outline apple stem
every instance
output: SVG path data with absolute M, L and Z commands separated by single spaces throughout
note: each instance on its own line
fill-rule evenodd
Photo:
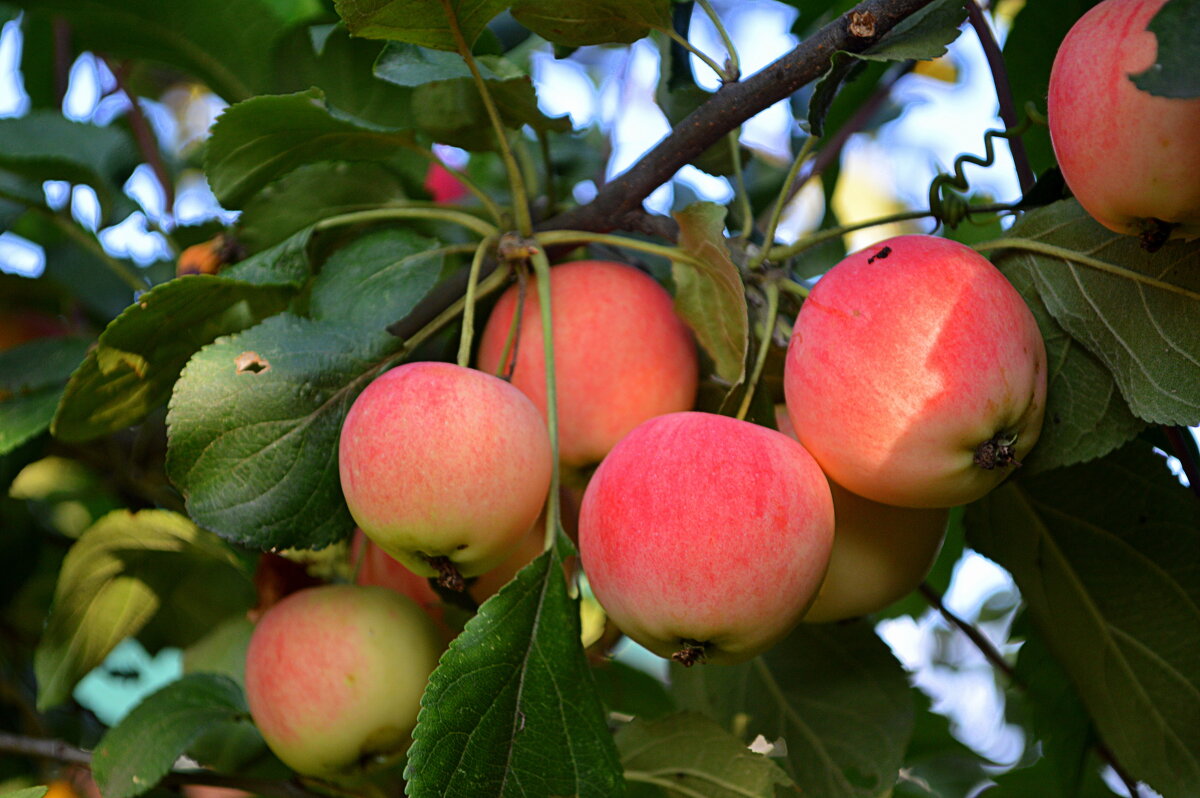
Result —
M 705 664 L 706 660 L 706 649 L 708 644 L 692 640 L 681 640 L 682 646 L 679 651 L 675 652 L 671 657 L 672 660 L 688 668 L 696 664 Z
M 423 555 L 431 567 L 438 572 L 437 582 L 441 586 L 451 591 L 462 592 L 466 586 L 465 581 L 455 565 L 445 556 L 430 557 Z
M 1016 437 L 1002 437 L 998 435 L 980 444 L 976 449 L 974 456 L 974 464 L 986 470 L 1015 466 L 1019 467 L 1021 463 L 1015 458 L 1015 447 Z

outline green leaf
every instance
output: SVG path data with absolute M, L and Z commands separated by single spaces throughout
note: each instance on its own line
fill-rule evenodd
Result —
M 1155 63 L 1141 73 L 1131 76 L 1135 84 L 1141 89 L 1155 95 L 1173 98 L 1200 98 L 1200 75 L 1194 66 L 1200 58 L 1200 45 L 1196 40 L 1195 32 L 1200 29 L 1200 0 L 1168 0 L 1150 22 L 1148 29 L 1154 33 L 1157 39 L 1157 55 Z
M 522 24 L 540 36 L 557 45 L 572 47 L 609 43 L 628 44 L 646 36 L 653 30 L 665 31 L 671 28 L 670 0 L 519 0 L 512 5 L 512 15 Z
M 710 798 L 774 798 L 777 787 L 795 787 L 794 783 L 776 762 L 764 755 L 749 750 L 744 743 L 707 717 L 691 712 L 683 712 L 653 721 L 636 720 L 620 729 L 615 737 L 627 781 L 657 785 L 667 790 L 686 791 L 686 795 Z
M 240 687 L 227 677 L 215 674 L 189 674 L 148 696 L 117 725 L 106 733 L 95 749 L 92 765 L 97 783 L 105 798 L 131 798 L 148 791 L 170 772 L 176 760 L 192 742 L 206 732 L 234 723 L 249 726 L 249 713 Z
M 18 789 L 2 793 L 0 793 L 0 798 L 44 798 L 49 788 L 44 786 L 38 786 L 26 788 Z
M 122 510 L 106 515 L 84 533 L 66 555 L 55 590 L 53 607 L 34 657 L 40 711 L 65 701 L 79 678 L 98 665 L 122 639 L 138 633 L 161 609 L 169 612 L 175 644 L 188 642 L 223 618 L 248 608 L 256 598 L 253 586 L 231 550 L 214 535 L 198 528 L 184 517 L 162 510 L 145 510 L 135 513 Z
M 373 67 L 383 48 L 380 42 L 351 37 L 343 24 L 296 28 L 275 52 L 277 93 L 301 92 L 315 86 L 323 92 L 329 105 L 344 113 L 372 124 L 396 128 L 409 127 L 408 118 L 412 115 L 411 91 L 371 77 Z
M 457 54 L 401 42 L 389 42 L 380 54 L 374 66 L 375 75 L 396 86 L 415 87 L 428 83 L 454 79 L 474 79 L 463 58 Z M 487 60 L 480 60 L 478 64 L 482 78 L 486 81 L 500 80 L 509 77 L 497 74 L 489 65 Z
M 1010 236 L 1057 247 L 1111 264 L 1143 277 L 1167 283 L 1165 288 L 1055 257 L 1016 249 L 999 251 L 993 260 L 1005 270 L 1010 259 L 1025 264 L 1047 309 L 1064 330 L 1109 369 L 1134 415 L 1151 422 L 1172 425 L 1200 424 L 1200 330 L 1194 322 L 1200 315 L 1200 243 L 1170 242 L 1153 254 L 1144 251 L 1135 237 L 1119 235 L 1100 226 L 1072 199 L 1029 212 L 1010 230 Z
M 617 753 L 581 647 L 578 602 L 569 597 L 562 569 L 561 544 L 525 567 L 516 578 L 485 603 L 442 658 L 425 692 L 406 771 L 408 796 L 508 796 L 553 795 L 605 798 L 621 794 L 622 779 Z
M 121 189 L 139 161 L 136 147 L 126 131 L 116 126 L 103 127 L 69 120 L 56 111 L 35 110 L 23 117 L 0 119 L 0 168 L 37 184 L 46 180 L 59 180 L 88 185 L 95 189 L 107 220 L 116 221 L 133 208 Z M 10 186 L 11 178 L 5 175 L 5 189 L 16 188 L 18 195 L 31 200 L 30 204 L 42 204 L 42 197 L 32 197 L 18 186 Z
M 917 708 L 913 734 L 904 758 L 904 766 L 894 792 L 894 798 L 934 798 L 973 795 L 976 788 L 988 779 L 984 765 L 995 765 L 981 757 L 956 738 L 951 732 L 948 718 L 930 709 L 930 701 L 919 688 L 913 688 L 912 693 Z
M 443 5 L 439 0 L 335 0 L 335 8 L 353 35 L 373 39 L 386 39 L 457 52 L 458 46 Z M 468 47 L 472 46 L 486 27 L 508 4 L 502 0 L 449 0 L 460 29 Z
M 324 101 L 324 95 L 318 88 L 295 94 L 257 97 L 230 107 L 216 121 L 206 150 L 205 171 L 213 191 L 221 205 L 227 208 L 241 208 L 257 192 L 269 183 L 303 164 L 331 160 L 387 160 L 398 148 L 411 144 L 411 133 L 381 128 L 335 115 Z
M 32 341 L 0 353 L 0 454 L 6 454 L 48 428 L 68 378 L 87 351 L 88 341 L 77 338 L 47 338 Z
M 761 734 L 771 743 L 782 738 L 788 753 L 782 765 L 804 794 L 829 798 L 876 798 L 894 785 L 913 729 L 913 706 L 906 675 L 887 647 L 866 623 L 800 625 L 780 644 L 752 662 L 734 666 L 672 667 L 672 687 L 679 706 L 702 712 L 730 728 L 744 728 L 749 738 Z
M 898 24 L 877 42 L 861 53 L 852 53 L 838 50 L 832 55 L 830 70 L 816 84 L 809 105 L 809 123 L 814 135 L 823 135 L 825 117 L 841 83 L 865 61 L 886 62 L 917 60 L 931 60 L 946 54 L 948 45 L 959 36 L 959 28 L 966 16 L 966 11 L 962 3 L 955 0 L 936 0 Z
M 1048 368 L 1046 405 L 1044 421 L 1037 445 L 1023 462 L 1022 475 L 1028 475 L 1101 457 L 1128 442 L 1145 426 L 1145 422 L 1135 417 L 1124 400 L 1110 371 L 1055 321 L 1038 292 L 1036 279 L 1029 259 L 1002 256 L 997 264 L 1022 295 L 1037 321 L 1046 347 Z
M 700 264 L 678 260 L 672 262 L 672 274 L 676 289 L 675 309 L 695 333 L 700 344 L 713 360 L 716 374 L 732 389 L 745 379 L 745 362 L 749 341 L 748 311 L 740 273 L 730 258 L 723 234 L 725 207 L 706 202 L 692 205 L 673 215 L 680 227 L 679 247 Z
M 378 208 L 406 198 L 408 194 L 401 179 L 390 169 L 382 164 L 369 162 L 320 162 L 302 166 L 266 186 L 247 201 L 238 223 L 238 239 L 253 251 L 272 245 L 323 219 L 345 213 Z M 421 159 L 423 171 L 425 162 Z
M 618 661 L 609 659 L 593 666 L 592 675 L 604 705 L 611 711 L 645 719 L 655 719 L 674 712 L 676 707 L 662 682 L 644 671 Z
M 1054 656 L 1070 676 L 1101 737 L 1126 769 L 1164 794 L 1193 794 L 1200 791 L 1200 637 L 1179 632 L 1200 627 L 1200 506 L 1143 444 L 1133 444 L 1100 460 L 1004 485 L 967 509 L 968 536 L 975 548 L 1010 571 L 1027 603 L 1030 616 Z
M 387 355 L 399 350 L 403 342 L 383 332 L 371 336 L 355 325 L 307 320 L 284 312 L 244 332 L 221 339 L 199 351 L 184 368 L 169 405 L 167 473 L 186 498 L 189 515 L 204 526 L 233 541 L 263 549 L 295 547 L 320 548 L 342 539 L 354 527 L 341 492 L 337 463 L 338 438 L 346 412 Z M 406 309 L 396 308 L 399 318 Z
M 104 329 L 95 347 L 72 376 L 51 426 L 56 438 L 78 442 L 106 435 L 140 421 L 146 414 L 166 401 L 185 363 L 197 351 L 220 336 L 243 330 L 280 311 L 308 273 L 306 249 L 311 231 L 307 229 L 274 248 L 247 259 L 219 275 L 189 275 L 159 285 L 144 294 Z
M 406 230 L 387 229 L 362 237 L 331 255 L 313 283 L 310 304 L 311 317 L 316 320 L 341 322 L 379 331 L 397 321 L 411 309 L 416 307 L 438 280 L 443 268 L 445 256 L 437 241 L 419 236 Z
M 164 63 L 180 68 L 204 82 L 216 93 L 233 104 L 256 94 L 271 91 L 271 55 L 277 40 L 291 26 L 323 14 L 320 0 L 189 0 L 185 2 L 161 2 L 157 0 L 39 0 L 38 8 L 63 14 L 72 24 L 72 45 L 80 49 Z

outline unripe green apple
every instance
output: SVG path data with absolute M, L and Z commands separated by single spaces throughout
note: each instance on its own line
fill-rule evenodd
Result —
M 520 544 L 541 510 L 551 481 L 552 459 L 549 437 L 542 417 L 527 396 L 501 379 L 476 370 L 438 362 L 414 362 L 394 368 L 371 383 L 354 402 L 344 422 L 339 443 L 339 470 L 342 489 L 351 514 L 365 535 L 419 576 L 441 576 L 447 586 L 462 589 L 461 578 L 482 574 L 505 561 Z
M 391 753 L 403 749 L 420 710 L 420 699 L 441 652 L 441 639 L 431 620 L 413 601 L 384 588 L 328 585 L 298 591 L 274 606 L 259 621 L 248 645 L 245 675 L 246 695 L 252 717 L 271 750 L 286 764 L 301 774 L 332 777 L 351 771 L 374 755 Z
M 1048 121 L 1055 153 L 1066 182 L 1085 210 L 1106 227 L 1120 233 L 1139 235 L 1152 247 L 1170 237 L 1193 239 L 1200 235 L 1200 98 L 1172 98 L 1156 96 L 1138 88 L 1130 76 L 1147 70 L 1156 62 L 1157 38 L 1146 26 L 1167 0 L 1104 0 L 1084 14 L 1073 26 L 1058 49 L 1049 80 Z
M 851 619 L 882 610 L 917 588 L 933 566 L 945 537 L 949 510 L 940 508 L 901 508 L 870 501 L 830 482 L 835 518 L 834 538 L 829 567 L 814 602 L 801 621 L 820 623 Z M 795 432 L 784 405 L 776 405 L 776 420 L 779 431 L 794 438 Z
M 785 363 L 784 383 L 788 412 L 799 439 L 832 481 L 867 499 L 902 507 L 951 507 L 978 499 L 1002 482 L 1030 450 L 1039 436 L 1045 407 L 1046 353 L 1035 319 L 1018 292 L 992 264 L 963 244 L 923 234 L 891 238 L 848 256 L 819 280 L 799 312 Z
M 658 417 L 642 423 L 616 445 L 591 478 L 582 502 L 579 531 L 581 560 L 591 588 L 608 615 L 629 637 L 657 654 L 688 665 L 698 662 L 729 663 L 744 661 L 766 650 L 790 631 L 813 599 L 828 564 L 833 538 L 833 504 L 825 477 L 803 446 L 779 432 L 750 423 L 708 413 L 682 412 Z
M 601 261 L 581 261 L 554 266 L 550 272 L 552 320 L 558 412 L 560 459 L 569 466 L 589 465 L 602 459 L 617 441 L 642 421 L 663 414 L 692 408 L 698 384 L 698 358 L 693 336 L 674 311 L 671 295 L 647 274 L 624 264 Z M 527 286 L 511 383 L 527 394 L 545 415 L 546 409 L 546 382 L 541 320 L 535 280 Z M 492 373 L 507 372 L 512 353 L 501 364 L 519 297 L 518 287 L 513 286 L 499 299 L 485 327 L 478 352 L 478 368 Z

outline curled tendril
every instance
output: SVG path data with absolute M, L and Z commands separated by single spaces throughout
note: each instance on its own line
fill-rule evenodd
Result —
M 985 158 L 970 154 L 963 154 L 955 160 L 953 174 L 942 173 L 937 175 L 931 183 L 929 193 L 929 213 L 949 228 L 953 229 L 966 218 L 970 211 L 966 198 L 961 194 L 969 189 L 969 182 L 964 173 L 964 168 L 967 163 L 986 168 L 993 164 L 995 157 L 994 138 L 1010 139 L 1022 135 L 1029 127 L 1034 120 L 1033 115 L 1029 115 L 1017 126 L 1004 130 L 989 130 L 984 135 Z

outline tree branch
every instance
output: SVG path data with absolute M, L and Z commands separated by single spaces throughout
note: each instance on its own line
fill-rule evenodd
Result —
M 729 132 L 762 110 L 787 97 L 826 72 L 834 51 L 861 52 L 875 43 L 901 21 L 927 5 L 932 0 L 864 0 L 853 9 L 819 30 L 786 55 L 744 81 L 724 85 L 711 98 L 682 121 L 657 145 L 630 169 L 604 186 L 590 203 L 567 211 L 539 225 L 539 229 L 570 229 L 603 232 L 616 229 L 618 220 L 638 209 L 646 196 Z M 872 36 L 858 36 L 851 32 L 850 15 L 873 21 Z

